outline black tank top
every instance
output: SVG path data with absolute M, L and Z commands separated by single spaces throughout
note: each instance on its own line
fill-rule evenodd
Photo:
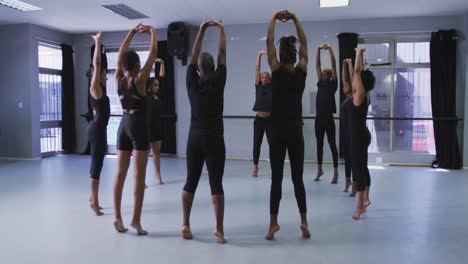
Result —
M 91 106 L 95 112 L 94 118 L 93 118 L 92 122 L 97 124 L 100 125 L 107 126 L 110 116 L 110 106 L 109 97 L 105 94 L 98 100 L 94 99 L 91 95 L 90 100 Z M 105 91 L 104 88 L 103 91 Z
M 322 80 L 317 83 L 318 90 L 316 97 L 316 114 L 317 118 L 325 117 L 327 118 L 333 115 L 336 111 L 335 94 L 337 90 L 338 85 L 336 80 L 331 79 L 329 80 Z
M 286 123 L 293 125 L 302 125 L 302 97 L 305 86 L 307 73 L 300 68 L 296 66 L 293 72 L 289 72 L 286 68 L 280 66 L 277 70 L 272 73 L 272 114 L 271 114 L 273 126 L 285 127 Z
M 253 111 L 260 112 L 271 112 L 272 110 L 272 98 L 271 93 L 272 95 L 272 89 L 271 84 L 264 86 L 260 81 L 259 84 L 255 86 L 256 90 L 256 94 L 255 103 L 253 109 Z
M 369 131 L 366 125 L 366 119 L 368 111 L 368 107 L 370 103 L 367 96 L 366 97 L 360 106 L 355 106 L 351 99 L 349 104 L 346 104 L 347 110 L 345 111 L 349 111 L 349 130 L 353 144 L 354 145 L 359 146 L 357 145 L 367 146 L 369 141 Z
M 148 94 L 146 98 L 147 102 L 147 115 L 149 123 L 154 125 L 160 123 L 161 109 L 161 104 L 160 99 L 151 94 Z
M 349 134 L 350 128 L 349 126 L 350 124 L 351 115 L 350 117 L 351 110 L 350 107 L 353 105 L 351 97 L 343 103 L 341 113 L 343 120 L 344 131 L 347 131 Z
M 131 86 L 127 88 L 126 85 L 125 80 L 123 77 L 120 81 L 118 89 L 118 93 L 122 106 L 123 110 L 144 110 L 145 108 L 145 103 L 144 96 L 142 96 L 138 94 L 134 78 L 131 82 Z

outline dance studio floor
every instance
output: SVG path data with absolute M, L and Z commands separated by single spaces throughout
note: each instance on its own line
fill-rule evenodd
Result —
M 101 183 L 100 196 L 105 215 L 97 218 L 88 207 L 89 187 L 88 174 L 89 156 L 70 155 L 50 158 L 38 161 L 18 161 L 0 166 L 0 263 L 201 263 L 205 264 L 216 263 L 269 263 L 273 264 L 318 263 L 426 263 L 465 263 L 468 258 L 468 171 L 435 171 L 428 168 L 387 167 L 371 166 L 372 184 L 372 205 L 359 222 L 351 221 L 356 201 L 343 193 L 343 178 L 341 174 L 339 185 L 329 185 L 331 166 L 325 166 L 327 174 L 319 184 L 312 181 L 317 166 L 310 164 L 305 165 L 305 180 L 312 240 L 303 240 L 300 235 L 298 213 L 288 168 L 283 183 L 283 196 L 279 218 L 281 228 L 274 241 L 264 241 L 269 219 L 269 188 L 268 163 L 262 161 L 259 179 L 250 177 L 251 163 L 240 161 L 227 161 L 224 182 L 226 198 L 225 231 L 228 245 L 216 244 L 212 235 L 214 219 L 206 173 L 202 176 L 195 200 L 191 221 L 194 241 L 183 241 L 179 235 L 181 224 L 181 192 L 186 172 L 184 159 L 162 159 L 162 174 L 167 184 L 159 186 L 154 179 L 152 166 L 148 167 L 148 183 L 141 224 L 151 235 L 139 238 L 131 228 L 127 234 L 117 234 L 113 227 L 112 186 L 117 159 L 111 155 L 106 158 Z M 123 202 L 124 223 L 129 227 L 133 205 L 133 174 L 127 177 Z

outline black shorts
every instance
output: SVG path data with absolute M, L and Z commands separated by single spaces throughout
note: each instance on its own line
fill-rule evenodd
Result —
M 149 150 L 148 134 L 146 121 L 144 111 L 143 111 L 132 114 L 124 114 L 122 118 L 118 129 L 117 136 L 117 150 L 128 151 L 136 150 L 140 151 L 144 151 Z

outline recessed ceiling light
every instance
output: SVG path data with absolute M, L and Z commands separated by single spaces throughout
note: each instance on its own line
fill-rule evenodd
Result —
M 323 8 L 334 7 L 338 7 L 349 6 L 349 0 L 320 0 L 320 7 Z
M 0 0 L 0 5 L 1 5 L 18 10 L 23 11 L 33 11 L 44 10 L 41 8 L 21 1 L 15 0 Z
M 101 6 L 105 8 L 130 20 L 142 19 L 149 18 L 148 16 L 124 4 L 114 4 L 112 5 L 103 5 Z

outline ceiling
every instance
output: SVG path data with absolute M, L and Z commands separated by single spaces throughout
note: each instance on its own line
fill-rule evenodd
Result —
M 140 22 L 161 28 L 165 28 L 172 21 L 184 21 L 197 24 L 205 19 L 212 18 L 217 19 L 222 18 L 226 24 L 243 24 L 267 22 L 274 11 L 286 8 L 291 11 L 296 13 L 301 20 L 308 21 L 367 18 L 446 15 L 462 13 L 468 11 L 468 0 L 350 0 L 350 7 L 319 9 L 319 0 L 134 0 L 130 1 L 114 0 L 23 0 L 26 2 L 41 7 L 43 11 L 23 12 L 0 6 L 0 24 L 31 23 L 70 33 L 81 33 L 99 30 L 106 31 L 126 30 Z M 101 7 L 102 4 L 118 4 L 123 3 L 151 17 L 147 19 L 132 21 L 115 14 Z

